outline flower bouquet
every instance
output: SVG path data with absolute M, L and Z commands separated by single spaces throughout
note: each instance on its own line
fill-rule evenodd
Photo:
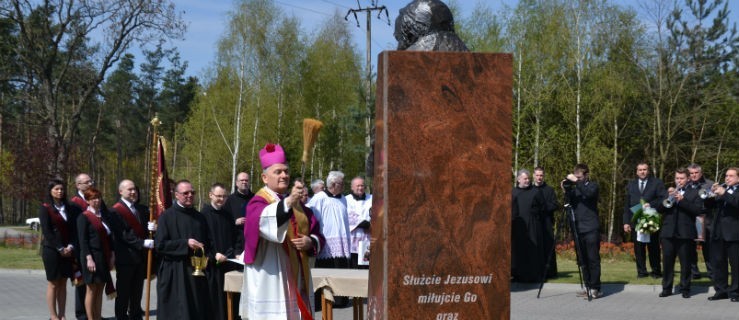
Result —
M 644 209 L 644 201 L 641 206 L 634 214 L 632 218 L 632 223 L 634 223 L 635 229 L 638 233 L 647 234 L 651 234 L 656 232 L 660 230 L 661 224 L 661 217 L 659 213 L 654 209 L 650 207 Z

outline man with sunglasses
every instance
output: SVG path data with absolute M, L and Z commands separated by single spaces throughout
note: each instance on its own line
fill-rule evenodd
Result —
M 160 216 L 155 241 L 155 246 L 162 260 L 158 271 L 157 292 L 158 301 L 157 306 L 157 317 L 163 319 L 208 319 L 212 314 L 208 286 L 206 277 L 193 275 L 194 269 L 191 262 L 191 257 L 204 255 L 214 260 L 215 253 L 205 217 L 193 207 L 195 192 L 191 183 L 186 180 L 180 180 L 175 187 L 175 203 Z

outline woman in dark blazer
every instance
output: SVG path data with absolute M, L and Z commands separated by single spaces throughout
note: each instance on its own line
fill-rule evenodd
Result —
M 65 193 L 66 187 L 63 181 L 58 179 L 53 179 L 48 184 L 45 199 L 39 209 L 39 217 L 41 229 L 43 234 L 42 249 L 42 258 L 48 283 L 46 293 L 46 300 L 52 320 L 65 319 L 66 293 L 66 279 L 72 278 L 77 248 L 76 244 L 76 220 L 79 215 L 79 209 L 67 202 Z
M 89 206 L 85 212 L 77 218 L 77 229 L 79 238 L 81 257 L 86 261 L 82 263 L 84 281 L 86 285 L 85 307 L 88 320 L 101 320 L 102 302 L 102 296 L 104 288 L 109 299 L 115 298 L 115 291 L 110 273 L 114 265 L 114 239 L 113 235 L 114 219 L 110 213 L 101 209 L 102 200 L 100 192 L 92 187 L 83 192 Z

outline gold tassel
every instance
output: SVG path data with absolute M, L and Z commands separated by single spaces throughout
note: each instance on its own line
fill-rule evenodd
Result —
M 319 132 L 323 125 L 321 121 L 311 118 L 307 118 L 303 120 L 303 139 L 304 144 L 303 149 L 302 161 L 305 165 L 309 160 L 309 155 L 310 151 L 317 140 L 317 136 Z

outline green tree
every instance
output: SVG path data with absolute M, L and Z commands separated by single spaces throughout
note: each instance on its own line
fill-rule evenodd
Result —
M 356 115 L 363 115 L 364 101 L 359 93 L 362 89 L 361 69 L 356 51 L 352 44 L 350 31 L 340 16 L 334 15 L 324 23 L 308 47 L 306 59 L 302 69 L 306 115 L 323 121 L 325 126 L 320 135 L 315 151 L 313 168 L 317 168 L 315 178 L 321 177 L 330 170 L 342 170 L 349 176 L 364 172 L 365 151 L 364 146 L 365 132 L 360 122 L 353 118 L 350 110 L 354 110 Z M 361 146 L 359 150 L 356 146 Z
M 15 51 L 19 58 L 19 63 L 25 70 L 25 82 L 31 87 L 30 94 L 24 98 L 46 128 L 54 159 L 50 162 L 46 173 L 67 175 L 68 159 L 81 116 L 92 101 L 109 70 L 134 43 L 143 43 L 155 38 L 179 37 L 184 26 L 172 3 L 165 1 L 121 1 L 113 2 L 102 0 L 90 1 L 48 0 L 33 3 L 19 0 L 4 0 L 1 6 L 0 17 L 12 21 L 18 31 L 18 44 Z M 93 32 L 103 32 L 102 41 L 91 43 Z M 68 91 L 73 84 L 75 91 Z M 83 73 L 77 72 L 84 69 L 88 71 Z
M 739 40 L 735 24 L 730 29 L 728 1 L 718 0 L 685 0 L 685 7 L 675 7 L 665 23 L 670 32 L 668 40 L 669 53 L 667 57 L 674 67 L 675 83 L 683 86 L 676 103 L 679 112 L 691 115 L 681 123 L 685 135 L 689 136 L 690 143 L 678 145 L 681 154 L 687 154 L 690 162 L 709 162 L 715 157 L 717 173 L 721 168 L 716 146 L 737 145 L 727 140 L 721 129 L 735 126 L 735 119 L 732 115 L 737 111 L 735 101 L 731 96 L 732 87 L 727 74 L 732 67 L 737 67 L 731 64 L 739 49 Z M 729 107 L 734 101 L 734 108 Z
M 505 39 L 503 36 L 503 26 L 499 18 L 486 3 L 478 1 L 469 17 L 465 17 L 455 14 L 456 19 L 455 24 L 456 32 L 465 43 L 470 50 L 474 52 L 501 52 L 505 45 Z M 456 1 L 453 1 L 449 8 L 455 12 L 459 10 L 453 10 L 456 5 Z
M 140 156 L 145 152 L 146 142 L 141 137 L 146 130 L 146 116 L 136 103 L 136 86 L 138 78 L 134 71 L 134 56 L 126 53 L 121 60 L 116 69 L 103 84 L 101 92 L 104 100 L 104 109 L 106 109 L 106 121 L 110 122 L 107 136 L 105 140 L 111 142 L 110 145 L 114 146 L 116 158 L 115 173 L 115 181 L 121 181 L 124 177 L 123 163 L 136 162 L 139 168 L 145 164 L 141 161 L 145 158 Z M 129 173 L 127 178 L 145 182 L 146 176 L 143 171 L 134 177 Z

